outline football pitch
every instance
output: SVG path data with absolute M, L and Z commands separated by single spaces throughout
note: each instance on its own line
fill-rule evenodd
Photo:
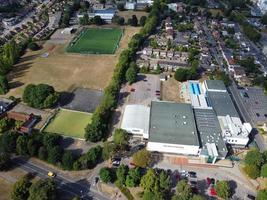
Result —
M 49 123 L 46 127 L 45 126 L 44 132 L 57 133 L 66 136 L 83 139 L 84 137 L 85 131 L 85 127 L 91 122 L 91 118 L 92 114 L 88 113 L 86 113 L 61 109 L 56 115 Z
M 90 54 L 114 54 L 119 45 L 120 40 L 123 34 L 123 30 L 118 28 L 88 28 L 83 30 L 70 42 L 70 43 L 67 48 L 67 52 L 73 53 Z

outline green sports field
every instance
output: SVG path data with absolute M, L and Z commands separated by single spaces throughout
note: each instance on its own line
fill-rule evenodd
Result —
M 84 138 L 85 128 L 87 124 L 91 122 L 91 118 L 92 114 L 88 113 L 79 112 L 67 110 L 60 110 L 47 126 L 45 127 L 44 132 L 48 132 L 61 134 L 65 136 L 68 136 L 76 138 Z
M 75 53 L 88 54 L 114 54 L 118 46 L 123 33 L 123 30 L 118 28 L 89 28 L 81 31 L 71 42 L 68 46 L 67 48 L 67 52 Z

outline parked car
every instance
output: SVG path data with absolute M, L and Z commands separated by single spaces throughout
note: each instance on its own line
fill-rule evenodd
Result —
M 116 167 L 120 165 L 121 158 L 112 158 L 111 161 L 112 161 L 112 165 Z
M 209 187 L 211 183 L 211 179 L 208 177 L 206 178 L 207 186 Z
M 197 178 L 197 176 L 196 172 L 190 171 L 188 173 L 190 178 Z
M 210 190 L 210 195 L 213 196 L 217 196 L 217 193 L 214 187 L 211 187 Z
M 255 200 L 256 198 L 256 197 L 250 194 L 246 194 L 248 195 L 245 197 L 245 200 Z

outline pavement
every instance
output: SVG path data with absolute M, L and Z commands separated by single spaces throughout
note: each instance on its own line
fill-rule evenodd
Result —
M 232 98 L 233 99 L 243 120 L 243 121 L 251 123 L 252 126 L 255 127 L 256 127 L 255 123 L 253 121 L 250 116 L 249 112 L 247 111 L 246 106 L 242 100 L 239 94 L 239 92 L 236 84 L 234 80 L 232 81 L 232 85 L 228 87 L 230 93 Z M 267 146 L 264 140 L 260 134 L 261 133 L 256 132 L 254 136 L 254 139 L 257 144 L 257 145 L 261 152 L 267 150 Z
M 110 198 L 99 192 L 96 185 L 95 187 L 91 186 L 92 180 L 93 180 L 96 173 L 98 174 L 98 170 L 102 167 L 97 167 L 93 174 L 89 179 L 89 181 L 85 179 L 81 180 L 77 182 L 74 181 L 61 174 L 57 174 L 57 175 L 54 179 L 58 186 L 60 190 L 61 190 L 74 196 L 80 196 L 82 200 L 109 200 Z M 43 166 L 38 165 L 38 164 L 28 160 L 18 157 L 12 159 L 12 163 L 24 170 L 30 173 L 32 173 L 39 177 L 43 179 L 48 178 L 47 174 L 48 174 L 49 171 L 54 171 L 43 165 Z

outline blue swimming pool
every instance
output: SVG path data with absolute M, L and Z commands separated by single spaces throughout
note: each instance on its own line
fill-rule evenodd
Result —
M 201 94 L 199 85 L 200 84 L 196 83 L 191 82 L 190 85 L 189 89 L 190 87 L 190 91 L 192 94 L 199 95 Z

